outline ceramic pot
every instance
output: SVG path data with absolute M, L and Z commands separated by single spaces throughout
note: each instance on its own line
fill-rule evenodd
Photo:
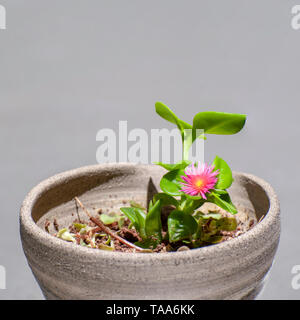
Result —
M 146 205 L 147 199 L 159 184 L 160 179 L 165 170 L 157 166 L 119 163 L 83 167 L 56 175 L 38 184 L 27 196 L 22 205 L 20 217 L 20 229 L 23 248 L 30 267 L 44 294 L 47 299 L 221 299 L 253 299 L 262 288 L 264 279 L 272 264 L 279 240 L 280 232 L 279 204 L 276 194 L 269 184 L 254 175 L 234 172 L 234 182 L 229 190 L 233 201 L 239 209 L 247 210 L 256 215 L 257 219 L 264 218 L 250 230 L 238 237 L 215 245 L 181 252 L 158 253 L 132 253 L 110 252 L 78 246 L 52 236 L 44 230 L 45 219 L 53 220 L 55 217 L 60 225 L 66 225 L 74 220 L 75 205 L 73 199 L 76 195 L 92 213 L 96 214 L 98 208 L 114 210 L 124 205 L 124 201 L 133 200 Z

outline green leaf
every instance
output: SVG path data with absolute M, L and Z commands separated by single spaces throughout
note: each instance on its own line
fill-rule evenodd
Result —
M 168 220 L 168 228 L 169 238 L 170 242 L 173 242 L 178 241 L 184 239 L 189 239 L 197 230 L 198 225 L 195 219 L 190 215 L 184 213 L 184 212 L 177 210 L 175 210 L 169 215 Z
M 216 244 L 222 241 L 223 238 L 224 237 L 219 235 L 216 235 L 208 237 L 205 241 L 212 244 Z
M 73 234 L 70 233 L 67 228 L 64 228 L 58 231 L 60 232 L 57 233 L 57 237 L 62 239 L 66 241 L 72 242 L 76 242 L 75 237 L 74 239 Z
M 153 202 L 151 199 L 148 206 L 148 211 L 150 211 L 153 206 Z
M 153 199 L 154 203 L 160 200 L 161 206 L 174 205 L 176 207 L 178 207 L 179 204 L 177 200 L 173 197 L 165 193 L 158 193 L 154 195 Z
M 214 189 L 214 192 L 218 194 L 227 194 L 227 191 L 225 190 L 218 189 Z
M 230 187 L 233 181 L 232 174 L 232 172 L 230 168 L 226 162 L 221 158 L 217 156 L 216 156 L 212 164 L 215 166 L 214 170 L 219 170 L 218 179 L 217 184 L 216 182 L 215 188 L 220 189 L 226 189 Z
M 187 194 L 185 194 L 186 198 L 194 201 L 197 200 L 202 200 L 200 199 L 204 200 L 206 200 L 201 197 L 203 196 L 194 196 Z
M 192 137 L 192 133 L 190 139 L 186 137 L 189 137 L 189 133 L 193 131 L 193 126 L 187 123 L 180 119 L 165 105 L 161 102 L 156 102 L 155 106 L 156 110 L 156 111 L 161 117 L 170 122 L 176 124 L 178 128 L 180 131 L 182 139 L 182 145 L 183 159 L 186 160 L 188 159 L 188 151 L 193 142 Z M 188 131 L 184 131 L 186 130 L 190 130 L 190 132 Z
M 196 211 L 192 214 L 193 216 L 197 221 L 201 218 L 201 220 L 204 215 L 205 215 L 202 211 L 198 210 L 200 211 Z
M 105 225 L 109 225 L 115 222 L 118 222 L 119 228 L 121 229 L 124 222 L 125 216 L 121 214 L 118 212 L 111 212 L 107 214 L 104 214 L 106 213 L 100 214 L 100 219 Z
M 237 221 L 233 216 L 232 218 L 226 217 L 222 217 L 218 222 L 220 231 L 221 230 L 228 231 L 232 231 L 236 230 L 237 226 Z
M 112 236 L 108 235 L 108 238 L 106 242 L 104 243 L 107 245 L 109 245 L 111 242 L 111 237 Z
M 142 239 L 144 239 L 146 238 L 145 227 L 145 223 L 146 215 L 143 210 L 139 209 L 140 208 L 126 207 L 119 208 L 124 214 L 133 224 L 135 228 L 138 232 Z
M 162 231 L 161 214 L 161 203 L 159 199 L 152 207 L 151 209 L 146 216 L 145 225 L 145 229 L 147 237 L 155 237 L 159 240 L 161 241 L 162 240 L 162 236 L 161 231 Z
M 114 216 L 106 214 L 105 215 L 104 213 L 100 215 L 100 219 L 105 225 L 109 225 L 113 223 L 118 221 L 119 220 L 119 216 Z
M 168 164 L 160 162 L 155 162 L 155 164 L 161 166 L 166 169 L 166 170 L 171 171 L 179 169 L 184 169 L 192 162 L 188 160 L 183 160 L 175 164 Z
M 160 182 L 160 186 L 163 192 L 164 192 L 172 196 L 178 196 L 183 194 L 184 193 L 179 190 L 183 187 L 179 181 L 180 177 L 184 174 L 184 170 L 180 169 L 181 170 L 174 170 L 169 172 L 163 176 Z
M 217 220 L 221 220 L 222 216 L 221 214 L 217 213 L 209 213 L 207 214 L 203 214 L 202 218 L 205 219 L 207 219 L 211 218 Z
M 246 115 L 220 112 L 201 112 L 196 114 L 193 121 L 193 129 L 203 129 L 205 134 L 218 134 L 229 135 L 237 133 L 243 128 L 246 120 Z
M 113 247 L 102 244 L 99 244 L 98 248 L 102 250 L 113 251 L 115 250 Z
M 217 194 L 213 192 L 209 195 L 208 201 L 215 203 L 216 205 L 230 213 L 235 214 L 237 213 L 237 209 L 236 208 L 232 202 L 228 193 L 224 194 Z
M 157 246 L 159 242 L 158 241 L 151 238 L 149 238 L 147 239 L 133 243 L 137 246 L 144 249 L 155 249 Z
M 188 214 L 192 214 L 195 210 L 202 206 L 205 201 L 202 197 L 195 196 L 191 196 L 186 194 L 183 196 L 181 196 L 181 199 L 179 209 L 184 212 Z
M 87 227 L 86 226 L 86 224 L 77 223 L 73 223 L 73 225 L 76 229 L 78 232 L 83 228 Z
M 205 228 L 205 233 L 202 234 L 205 235 L 203 234 L 209 235 L 215 235 L 218 231 L 218 223 L 216 219 L 213 219 L 211 218 L 207 220 L 204 220 Z
M 124 216 L 120 216 L 119 220 L 118 221 L 118 226 L 120 230 L 123 226 L 125 221 L 125 217 Z
M 134 201 L 130 201 L 130 206 L 133 207 L 138 208 L 144 210 L 146 210 L 142 205 Z
M 192 126 L 184 121 L 179 119 L 174 113 L 174 112 L 169 109 L 166 105 L 161 102 L 156 102 L 155 105 L 156 112 L 163 118 L 168 121 L 172 123 L 176 124 L 181 133 L 182 133 L 184 129 L 192 129 Z
M 87 226 L 82 228 L 81 228 L 79 232 L 81 234 L 85 234 L 89 232 L 92 228 L 93 227 Z

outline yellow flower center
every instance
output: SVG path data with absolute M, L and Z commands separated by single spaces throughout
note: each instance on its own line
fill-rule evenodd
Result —
M 195 186 L 199 188 L 200 187 L 203 185 L 203 180 L 202 179 L 198 179 L 195 184 Z

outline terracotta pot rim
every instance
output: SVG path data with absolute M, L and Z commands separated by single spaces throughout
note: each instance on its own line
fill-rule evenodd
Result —
M 106 258 L 116 258 L 121 261 L 129 261 L 138 259 L 144 262 L 155 259 L 162 261 L 173 259 L 192 258 L 198 256 L 213 256 L 221 251 L 222 253 L 227 250 L 231 252 L 236 248 L 245 246 L 248 241 L 261 235 L 279 218 L 279 200 L 274 190 L 270 184 L 255 175 L 241 172 L 233 172 L 234 175 L 244 177 L 259 185 L 265 192 L 268 198 L 270 206 L 268 212 L 262 220 L 250 230 L 236 238 L 215 245 L 179 252 L 157 253 L 135 253 L 109 252 L 102 250 L 98 250 L 75 245 L 57 238 L 49 234 L 38 226 L 34 221 L 31 214 L 33 208 L 36 202 L 45 191 L 62 183 L 61 181 L 83 176 L 106 168 L 110 166 L 117 166 L 125 168 L 137 166 L 143 167 L 155 166 L 154 165 L 127 163 L 109 163 L 107 164 L 90 165 L 70 170 L 57 174 L 42 181 L 30 191 L 24 200 L 20 212 L 20 222 L 25 230 L 31 234 L 36 240 L 47 244 L 50 246 L 56 246 L 58 250 L 62 250 L 69 254 L 80 254 L 86 256 L 94 256 Z

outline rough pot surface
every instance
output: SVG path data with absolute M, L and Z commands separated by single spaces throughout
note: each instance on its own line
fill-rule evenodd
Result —
M 20 229 L 23 248 L 29 264 L 44 294 L 47 299 L 249 299 L 254 298 L 263 286 L 263 280 L 271 265 L 279 242 L 280 228 L 279 205 L 277 197 L 271 186 L 261 179 L 249 174 L 234 172 L 234 183 L 228 191 L 237 207 L 255 214 L 258 220 L 264 216 L 260 223 L 241 236 L 212 246 L 186 251 L 166 253 L 132 253 L 110 252 L 77 246 L 54 237 L 45 232 L 42 226 L 46 217 L 55 217 L 66 223 L 74 219 L 69 212 L 74 212 L 73 196 L 79 196 L 83 203 L 95 214 L 96 208 L 103 207 L 112 210 L 124 205 L 123 200 L 134 200 L 146 204 L 148 191 L 153 187 L 149 180 L 153 180 L 154 185 L 158 185 L 164 169 L 151 165 L 123 164 L 107 164 L 84 167 L 59 174 L 42 182 L 31 191 L 23 202 L 20 217 Z

